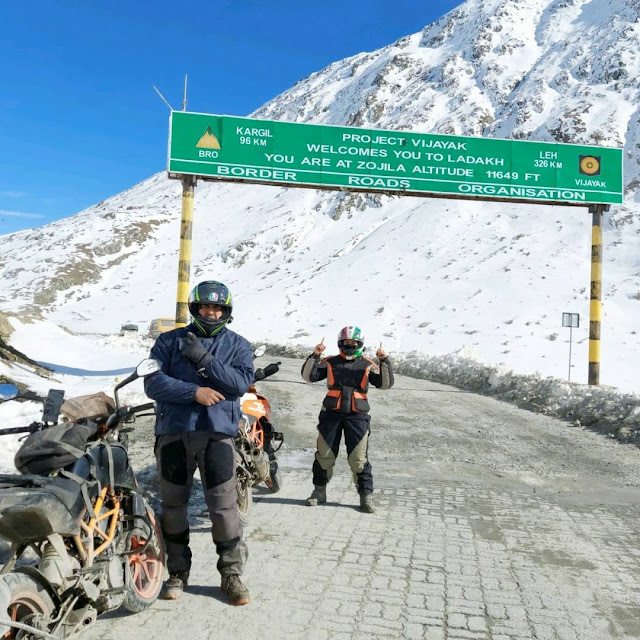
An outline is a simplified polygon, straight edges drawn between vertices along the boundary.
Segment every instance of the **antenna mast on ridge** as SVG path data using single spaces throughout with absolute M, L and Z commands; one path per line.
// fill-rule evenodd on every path
M 182 111 L 186 111 L 187 101 L 187 74 L 185 74 L 184 88 L 182 106 Z

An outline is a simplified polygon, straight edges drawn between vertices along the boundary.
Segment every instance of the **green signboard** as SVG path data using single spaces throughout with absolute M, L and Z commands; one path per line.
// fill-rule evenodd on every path
M 234 180 L 290 186 L 389 192 L 422 196 L 474 198 L 485 200 L 537 201 L 577 205 L 623 203 L 622 150 L 578 145 L 425 134 L 409 132 L 291 123 L 173 111 L 170 118 L 168 165 L 169 176 L 194 175 L 205 179 Z

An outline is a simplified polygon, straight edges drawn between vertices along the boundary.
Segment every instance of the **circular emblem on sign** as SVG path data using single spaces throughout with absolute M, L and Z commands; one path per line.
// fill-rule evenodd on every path
M 597 175 L 600 171 L 600 164 L 599 159 L 593 156 L 583 156 L 580 161 L 580 168 L 581 172 L 587 175 Z

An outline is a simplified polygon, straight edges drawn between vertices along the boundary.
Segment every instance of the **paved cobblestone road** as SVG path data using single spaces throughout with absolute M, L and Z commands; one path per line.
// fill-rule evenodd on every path
M 640 544 L 638 469 L 640 451 L 552 419 L 522 411 L 509 405 L 427 382 L 399 377 L 393 390 L 373 395 L 372 451 L 378 512 L 371 515 L 358 512 L 357 498 L 344 457 L 339 458 L 327 505 L 310 508 L 303 503 L 311 488 L 310 475 L 315 419 L 323 392 L 321 386 L 298 385 L 299 361 L 286 361 L 275 380 L 261 388 L 272 398 L 276 420 L 288 441 L 281 458 L 286 484 L 278 495 L 259 487 L 246 535 L 251 553 L 245 577 L 254 601 L 247 607 L 229 607 L 220 593 L 214 551 L 199 489 L 191 508 L 194 563 L 189 591 L 177 602 L 159 602 L 142 614 L 127 617 L 118 612 L 103 616 L 83 639 L 144 640 L 154 638 L 316 640 L 359 640 L 403 638 L 419 640 L 552 640 L 605 640 L 611 638 L 640 638 Z M 141 462 L 149 461 L 150 433 L 141 428 L 131 454 Z

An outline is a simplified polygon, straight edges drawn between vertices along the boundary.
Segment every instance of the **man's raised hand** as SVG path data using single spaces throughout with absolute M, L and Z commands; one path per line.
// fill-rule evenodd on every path
M 313 354 L 317 356 L 321 355 L 324 351 L 326 347 L 324 343 L 324 337 L 323 337 L 320 343 L 316 345 L 314 349 Z

